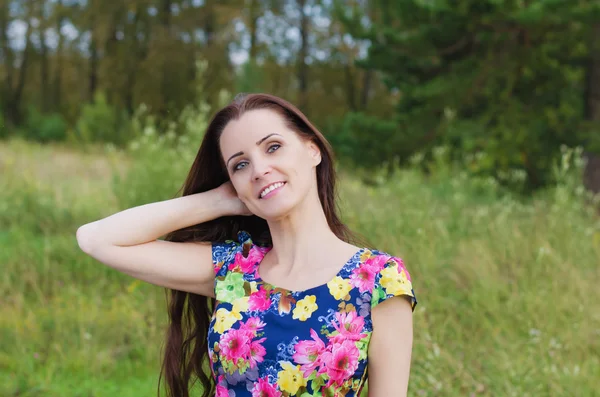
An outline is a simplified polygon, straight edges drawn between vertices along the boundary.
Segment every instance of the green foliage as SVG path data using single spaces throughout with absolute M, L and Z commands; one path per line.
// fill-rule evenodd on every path
M 427 180 L 413 168 L 395 172 L 387 182 L 376 187 L 365 186 L 352 178 L 342 185 L 347 220 L 384 249 L 403 257 L 414 280 L 417 296 L 421 287 L 421 299 L 415 317 L 415 344 L 409 394 L 428 396 L 499 395 L 534 395 L 569 396 L 574 387 L 584 395 L 594 395 L 592 383 L 580 383 L 583 371 L 589 376 L 600 367 L 597 358 L 587 360 L 589 349 L 596 349 L 598 345 L 593 338 L 576 347 L 571 340 L 595 333 L 594 328 L 578 329 L 589 321 L 589 316 L 576 314 L 586 306 L 571 299 L 585 299 L 587 277 L 597 278 L 593 263 L 600 254 L 600 224 L 594 210 L 584 204 L 586 195 L 580 183 L 580 152 L 565 150 L 556 167 L 559 183 L 526 201 L 502 191 L 493 178 L 474 178 L 459 168 L 449 167 L 444 159 Z M 557 301 L 553 297 L 561 295 L 571 302 Z M 580 252 L 579 241 L 586 247 Z
M 171 123 L 166 131 L 158 132 L 155 119 L 149 116 L 143 123 L 138 119 L 134 119 L 133 126 L 139 137 L 131 141 L 127 147 L 127 152 L 134 162 L 124 175 L 115 174 L 113 189 L 122 209 L 151 202 L 168 199 L 175 197 L 182 186 L 197 149 L 201 141 L 203 132 L 206 127 L 206 113 L 197 112 L 194 116 L 194 120 L 184 117 L 189 130 L 179 136 L 175 131 L 175 123 Z
M 405 135 L 398 133 L 397 121 L 391 120 L 385 120 L 363 113 L 350 112 L 343 120 L 336 134 L 331 137 L 332 144 L 336 149 L 336 153 L 343 159 L 356 166 L 366 168 L 370 170 L 378 168 L 393 161 L 413 154 L 409 147 L 409 142 L 406 142 Z
M 14 228 L 22 228 L 38 235 L 51 235 L 66 230 L 75 230 L 79 218 L 99 216 L 100 212 L 96 208 L 90 211 L 90 207 L 82 207 L 64 198 L 86 193 L 85 178 L 94 177 L 94 171 L 80 175 L 77 167 L 82 165 L 82 159 L 77 158 L 75 163 L 72 155 L 51 143 L 42 144 L 13 137 L 7 141 L 7 149 L 0 151 L 0 167 L 2 174 L 0 181 L 0 234 L 5 233 Z M 92 162 L 96 159 L 90 155 L 89 161 Z M 72 174 L 65 178 L 66 173 Z
M 4 177 L 0 187 L 3 193 L 0 208 L 0 224 L 7 228 L 15 226 L 20 226 L 41 234 L 47 233 L 48 234 L 70 227 L 74 227 L 73 213 L 66 207 L 57 205 L 55 197 L 46 190 L 37 186 L 33 181 L 25 179 L 18 179 L 10 180 Z
M 354 156 L 363 164 L 373 166 L 398 159 L 399 163 L 406 163 L 412 154 L 420 152 L 428 153 L 436 146 L 444 145 L 452 149 L 451 157 L 464 159 L 483 154 L 488 161 L 474 172 L 495 176 L 503 183 L 502 174 L 523 171 L 527 180 L 520 188 L 536 188 L 552 182 L 551 164 L 560 154 L 561 144 L 572 147 L 585 144 L 587 136 L 583 118 L 586 59 L 590 56 L 588 43 L 592 40 L 590 27 L 593 13 L 600 11 L 600 5 L 584 1 L 567 2 L 539 0 L 527 3 L 470 0 L 453 6 L 446 2 L 426 2 L 414 0 L 398 2 L 374 1 L 372 13 L 375 17 L 370 28 L 357 29 L 357 9 L 344 17 L 357 38 L 371 40 L 368 59 L 359 64 L 383 72 L 389 89 L 400 94 L 395 119 L 378 120 L 364 115 L 349 114 L 345 139 L 356 153 L 361 153 L 365 144 L 369 145 L 366 156 Z
M 104 143 L 112 143 L 119 146 L 126 144 L 132 137 L 131 131 L 128 124 L 128 117 L 125 111 L 109 104 L 104 94 L 100 93 L 96 93 L 93 103 L 83 105 L 79 118 L 76 124 L 77 139 L 83 143 L 101 142 Z
M 38 111 L 33 105 L 28 108 L 26 122 L 22 129 L 22 134 L 27 139 L 45 143 L 46 142 L 58 142 L 66 140 L 67 134 L 67 123 L 61 114 L 57 113 L 44 114 Z
M 122 208 L 128 208 L 134 206 L 175 197 L 183 185 L 186 176 L 199 148 L 208 124 L 210 108 L 202 98 L 202 93 L 198 92 L 198 103 L 186 106 L 176 122 L 169 123 L 164 131 L 159 131 L 158 121 L 154 116 L 147 114 L 147 110 L 144 106 L 140 107 L 134 116 L 131 125 L 134 133 L 137 137 L 128 144 L 126 151 L 132 161 L 132 166 L 122 175 L 116 172 L 114 180 L 113 189 Z M 222 91 L 218 101 L 222 105 L 229 101 L 230 97 L 228 93 Z M 202 74 L 206 67 L 205 63 L 197 63 L 198 75 Z
M 252 62 L 246 62 L 241 67 L 241 69 L 237 76 L 235 83 L 236 92 L 250 93 L 263 91 L 262 90 L 265 85 L 265 72 L 264 68 Z

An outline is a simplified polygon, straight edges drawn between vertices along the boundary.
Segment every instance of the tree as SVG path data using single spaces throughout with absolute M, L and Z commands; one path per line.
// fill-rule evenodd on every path
M 3 69 L 2 71 L 3 76 L 0 87 L 0 110 L 6 110 L 11 104 L 14 74 L 14 54 L 9 42 L 9 28 L 11 1 L 0 1 L 0 51 Z
M 384 150 L 383 160 L 398 159 L 402 164 L 413 154 L 443 144 L 450 147 L 455 157 L 462 159 L 484 153 L 484 161 L 471 164 L 473 171 L 491 174 L 502 180 L 514 170 L 523 170 L 527 177 L 527 188 L 537 188 L 549 181 L 551 165 L 563 144 L 573 146 L 582 143 L 581 135 L 572 132 L 582 127 L 583 104 L 581 92 L 583 88 L 582 60 L 586 57 L 582 48 L 587 38 L 586 18 L 590 11 L 598 6 L 586 1 L 557 1 L 535 0 L 528 3 L 470 0 L 454 5 L 444 2 L 426 2 L 407 0 L 396 2 L 373 0 L 372 5 L 372 25 L 356 38 L 370 40 L 368 60 L 362 65 L 383 72 L 389 89 L 400 95 L 394 121 L 377 121 L 360 114 L 353 117 L 358 126 L 381 136 L 391 148 Z
M 10 124 L 28 129 L 21 114 L 25 108 L 37 112 L 40 126 L 55 111 L 76 131 L 81 117 L 86 117 L 83 106 L 103 96 L 107 103 L 96 103 L 97 107 L 126 110 L 130 115 L 144 102 L 150 114 L 165 122 L 174 121 L 183 109 L 199 95 L 214 108 L 219 105 L 221 90 L 263 91 L 282 96 L 299 105 L 324 132 L 337 130 L 340 121 L 349 108 L 360 110 L 368 106 L 368 96 L 377 97 L 368 107 L 380 116 L 389 109 L 388 95 L 374 95 L 384 90 L 374 73 L 364 73 L 353 65 L 358 53 L 358 46 L 348 42 L 345 29 L 332 15 L 331 1 L 313 0 L 292 1 L 260 0 L 197 1 L 193 0 L 139 0 L 104 2 L 97 0 L 34 0 L 18 1 L 0 0 L 0 106 Z M 230 59 L 233 49 L 248 49 L 249 62 L 240 69 Z M 196 90 L 196 62 L 200 59 L 207 60 L 206 79 L 202 79 L 202 90 Z M 26 35 L 16 36 L 9 26 L 30 26 Z
M 588 151 L 585 155 L 587 161 L 584 173 L 584 183 L 586 187 L 594 193 L 600 193 L 600 91 L 600 18 L 592 26 L 589 43 L 590 43 L 590 52 L 586 72 L 585 109 L 585 117 L 590 123 L 590 133 L 594 135 L 589 140 Z
M 22 99 L 25 86 L 28 69 L 30 66 L 32 51 L 32 42 L 31 38 L 33 30 L 32 23 L 32 18 L 34 14 L 34 4 L 32 0 L 21 3 L 21 11 L 26 26 L 25 35 L 25 47 L 22 54 L 20 65 L 18 69 L 18 76 L 14 87 L 9 87 L 9 99 L 7 109 L 9 119 L 15 124 L 22 122 Z M 7 65 L 8 68 L 12 68 L 12 65 Z

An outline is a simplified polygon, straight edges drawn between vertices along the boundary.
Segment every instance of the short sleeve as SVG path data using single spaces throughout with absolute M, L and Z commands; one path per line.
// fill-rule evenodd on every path
M 252 241 L 250 235 L 244 231 L 239 231 L 237 241 L 233 240 L 227 240 L 223 242 L 212 242 L 212 261 L 213 267 L 216 277 L 225 276 L 230 266 L 236 259 L 236 255 L 244 251 L 244 249 L 252 245 Z
M 384 265 L 382 269 L 375 274 L 374 285 L 371 303 L 371 307 L 374 308 L 380 303 L 394 296 L 402 296 L 406 298 L 411 305 L 413 312 L 417 303 L 416 297 L 412 285 L 412 280 L 402 260 L 397 257 L 390 256 Z

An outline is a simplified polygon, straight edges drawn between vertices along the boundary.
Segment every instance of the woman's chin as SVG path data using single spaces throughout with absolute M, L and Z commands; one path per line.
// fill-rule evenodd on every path
M 289 215 L 292 211 L 294 207 L 293 205 L 286 203 L 277 203 L 276 205 L 268 206 L 262 206 L 262 208 L 257 208 L 254 212 L 258 216 L 268 221 L 276 221 L 280 219 L 284 218 Z

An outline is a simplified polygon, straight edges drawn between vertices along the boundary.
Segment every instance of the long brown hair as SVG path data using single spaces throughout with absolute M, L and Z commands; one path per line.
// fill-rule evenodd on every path
M 287 126 L 304 139 L 310 140 L 318 146 L 321 152 L 321 163 L 316 167 L 319 198 L 329 226 L 337 237 L 347 242 L 364 242 L 363 238 L 353 233 L 340 220 L 336 203 L 336 178 L 333 153 L 331 147 L 325 138 L 300 110 L 285 100 L 268 94 L 240 94 L 228 105 L 215 114 L 208 127 L 198 152 L 182 189 L 182 195 L 188 195 L 211 190 L 228 181 L 228 174 L 220 151 L 219 140 L 226 125 L 232 120 L 237 120 L 247 111 L 266 108 L 277 112 L 284 120 Z M 169 310 L 169 323 L 159 384 L 164 376 L 167 386 L 167 395 L 171 397 L 188 397 L 192 381 L 199 380 L 202 386 L 203 397 L 214 395 L 215 387 L 208 362 L 208 344 L 207 340 L 208 328 L 215 302 L 213 298 L 170 289 Z M 246 230 L 257 244 L 266 245 L 272 244 L 268 226 L 265 220 L 254 216 L 227 216 L 172 232 L 166 236 L 166 240 L 175 242 L 204 241 L 214 242 L 235 239 L 239 231 Z

